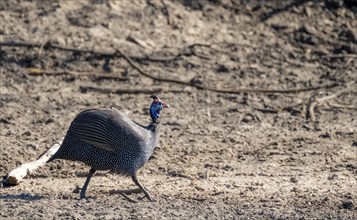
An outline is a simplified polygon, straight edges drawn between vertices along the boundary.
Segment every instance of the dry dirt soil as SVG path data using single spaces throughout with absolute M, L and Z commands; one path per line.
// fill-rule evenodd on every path
M 40 1 L 2 0 L 0 6 L 0 91 L 0 174 L 4 176 L 20 164 L 35 160 L 53 144 L 65 135 L 72 119 L 83 109 L 97 107 L 115 107 L 137 121 L 145 124 L 149 123 L 148 108 L 150 104 L 149 92 L 153 91 L 172 106 L 162 112 L 161 140 L 149 162 L 140 170 L 138 177 L 155 198 L 156 202 L 141 200 L 135 205 L 113 190 L 134 188 L 130 178 L 106 172 L 99 172 L 93 177 L 87 192 L 89 199 L 78 200 L 80 191 L 90 167 L 81 163 L 61 160 L 45 165 L 26 178 L 20 185 L 0 188 L 0 219 L 334 219 L 357 219 L 357 213 L 357 157 L 357 2 L 352 0 L 300 1 L 199 0 L 149 1 L 142 0 Z M 146 73 L 152 76 L 189 82 L 197 87 L 152 79 L 141 74 L 119 55 L 112 56 L 117 49 L 133 58 L 133 62 Z M 43 47 L 5 46 L 9 41 L 24 42 Z M 207 90 L 202 86 L 224 90 L 254 89 L 250 91 L 227 93 Z M 86 53 L 53 47 L 57 46 L 96 51 Z M 296 88 L 310 88 L 306 91 L 288 92 Z M 138 199 L 141 194 L 131 194 L 131 198 Z M 255 89 L 272 90 L 259 93 Z

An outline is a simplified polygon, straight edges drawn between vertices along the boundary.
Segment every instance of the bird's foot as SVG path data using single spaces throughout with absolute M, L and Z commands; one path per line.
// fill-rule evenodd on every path
M 97 197 L 90 196 L 80 195 L 79 201 L 80 200 L 89 200 L 94 199 Z
M 79 200 L 89 200 L 96 199 L 96 196 L 86 196 L 85 193 L 80 193 L 80 197 Z
M 81 192 L 80 196 L 80 200 L 86 199 L 86 198 L 85 194 L 82 194 Z

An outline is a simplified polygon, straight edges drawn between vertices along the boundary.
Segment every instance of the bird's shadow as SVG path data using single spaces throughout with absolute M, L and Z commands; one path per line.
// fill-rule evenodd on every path
M 19 200 L 34 201 L 43 199 L 45 197 L 38 195 L 22 194 L 16 195 L 12 195 L 9 194 L 5 195 L 0 195 L 0 200 L 4 200 L 8 199 L 11 200 L 15 200 L 13 199 Z

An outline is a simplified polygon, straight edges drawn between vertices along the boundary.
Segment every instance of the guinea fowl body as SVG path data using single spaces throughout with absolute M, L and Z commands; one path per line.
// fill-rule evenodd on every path
M 147 162 L 155 147 L 159 137 L 157 124 L 153 123 L 147 126 L 143 126 L 134 122 L 121 113 L 117 109 L 99 108 L 97 109 L 89 109 L 84 111 L 77 115 L 75 119 L 71 123 L 61 147 L 51 160 L 56 159 L 64 159 L 83 162 L 88 165 L 97 170 L 110 170 L 117 173 L 127 175 L 132 175 Z
M 63 159 L 83 162 L 91 167 L 89 174 L 80 194 L 82 199 L 85 197 L 85 193 L 90 180 L 96 170 L 109 170 L 116 173 L 131 176 L 134 182 L 145 195 L 148 199 L 153 200 L 149 194 L 139 181 L 136 176 L 137 171 L 146 163 L 153 152 L 159 138 L 159 130 L 158 132 L 160 112 L 165 107 L 169 108 L 169 105 L 162 101 L 156 96 L 151 96 L 154 100 L 150 107 L 150 115 L 152 119 L 152 123 L 147 126 L 141 125 L 131 120 L 116 109 L 100 108 L 86 110 L 78 114 L 72 122 L 60 148 L 48 162 L 58 159 Z

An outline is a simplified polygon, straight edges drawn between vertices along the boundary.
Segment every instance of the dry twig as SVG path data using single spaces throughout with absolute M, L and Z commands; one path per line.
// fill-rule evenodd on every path
M 124 81 L 129 79 L 124 77 L 113 75 L 108 74 L 92 73 L 84 73 L 71 71 L 63 70 L 56 71 L 54 70 L 46 70 L 35 68 L 28 68 L 27 70 L 27 74 L 35 76 L 44 75 L 50 75 L 54 76 L 63 75 L 84 76 L 91 76 L 99 78 L 110 79 L 120 80 Z
M 315 121 L 316 119 L 315 115 L 314 110 L 317 104 L 316 99 L 316 95 L 317 95 L 315 91 L 312 96 L 309 99 L 307 106 L 306 119 L 311 119 L 311 121 Z
M 18 185 L 21 181 L 24 178 L 28 175 L 32 173 L 37 169 L 42 166 L 46 164 L 49 159 L 56 153 L 60 146 L 62 142 L 62 139 L 53 145 L 35 161 L 24 164 L 17 168 L 13 170 L 4 178 L 3 183 L 5 185 L 11 186 Z
M 349 105 L 343 105 L 335 103 L 328 103 L 328 105 L 334 108 L 339 108 L 346 109 L 357 110 L 357 106 Z
M 86 53 L 93 54 L 101 56 L 110 57 L 121 57 L 116 51 L 108 50 L 101 50 L 85 49 L 81 49 L 72 47 L 62 46 L 57 44 L 51 43 L 49 40 L 45 43 L 20 42 L 14 41 L 6 41 L 4 42 L 0 42 L 0 47 L 33 47 L 38 48 L 47 49 L 51 48 L 60 50 L 65 51 L 80 53 Z M 165 57 L 157 56 L 152 56 L 146 55 L 140 56 L 130 55 L 129 57 L 134 60 L 140 61 L 161 62 L 166 62 L 173 61 L 178 59 L 182 56 L 196 56 L 196 53 L 192 50 L 196 46 L 204 46 L 201 44 L 192 44 L 183 49 L 175 55 Z M 185 51 L 186 48 L 192 49 L 188 51 Z
M 167 24 L 170 25 L 171 25 L 172 21 L 171 23 L 171 20 L 168 8 L 164 0 L 161 0 L 161 2 L 163 6 L 163 12 L 167 19 Z
M 315 93 L 311 96 L 307 105 L 306 114 L 306 118 L 309 119 L 314 122 L 315 120 L 316 122 L 316 117 L 314 112 L 316 107 L 325 101 L 333 99 L 349 91 L 350 89 L 348 85 L 346 88 L 339 91 L 333 94 L 319 98 L 316 98 L 317 94 Z
M 137 203 L 137 201 L 129 197 L 128 194 L 131 195 L 129 194 L 138 193 L 142 193 L 142 190 L 138 188 L 136 188 L 134 189 L 118 190 L 112 190 L 108 193 L 113 194 L 119 194 L 123 196 L 124 198 L 133 203 Z

